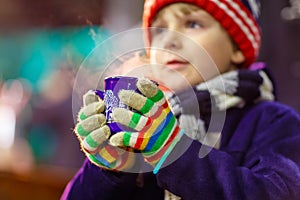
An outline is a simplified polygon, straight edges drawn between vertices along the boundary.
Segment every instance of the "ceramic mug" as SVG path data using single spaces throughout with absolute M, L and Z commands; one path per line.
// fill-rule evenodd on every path
M 122 90 L 133 90 L 137 92 L 138 93 L 140 93 L 137 88 L 136 85 L 138 78 L 134 77 L 124 76 L 111 76 L 113 77 L 109 77 L 105 78 L 104 83 L 104 91 L 97 90 L 95 91 L 98 96 L 103 100 L 106 106 L 105 114 L 107 121 L 107 123 L 111 130 L 112 134 L 117 132 L 124 131 L 130 131 L 129 128 L 123 126 L 117 123 L 113 122 L 112 117 L 112 113 L 113 109 L 117 107 L 124 108 L 131 110 L 133 109 L 129 107 L 121 102 L 118 96 L 119 91 Z

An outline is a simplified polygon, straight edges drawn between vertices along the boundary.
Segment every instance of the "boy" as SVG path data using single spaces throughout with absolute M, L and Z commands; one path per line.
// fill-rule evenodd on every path
M 104 105 L 91 91 L 84 96 L 84 106 L 80 113 L 84 114 L 75 128 L 84 151 L 89 159 L 84 164 L 65 191 L 63 198 L 70 199 L 161 199 L 166 198 L 203 199 L 297 199 L 300 194 L 300 144 L 300 120 L 298 115 L 288 107 L 272 101 L 272 84 L 260 64 L 251 65 L 257 57 L 260 43 L 260 32 L 256 20 L 258 7 L 255 1 L 223 0 L 218 1 L 200 0 L 149 0 L 145 2 L 144 19 L 144 27 L 158 27 L 162 29 L 150 34 L 151 45 L 162 44 L 165 49 L 176 52 L 190 52 L 190 48 L 177 37 L 168 38 L 164 28 L 184 34 L 203 47 L 212 58 L 221 74 L 211 73 L 204 79 L 190 63 L 177 57 L 171 58 L 160 54 L 150 53 L 151 59 L 177 72 L 192 85 L 197 98 L 200 110 L 200 118 L 189 112 L 195 105 L 191 105 L 189 99 L 184 90 L 177 93 L 180 101 L 173 97 L 169 98 L 174 115 L 170 111 L 170 107 L 164 100 L 164 96 L 158 88 L 147 79 L 140 79 L 137 84 L 142 95 L 126 91 L 119 94 L 121 100 L 144 115 L 124 109 L 114 110 L 113 115 L 114 120 L 135 129 L 136 132 L 120 132 L 109 139 L 110 145 L 103 145 L 111 133 L 103 120 L 92 128 L 84 125 L 86 121 L 104 110 Z M 151 164 L 156 171 L 162 163 L 168 163 L 155 175 L 148 173 L 141 175 L 120 172 L 132 167 L 137 159 L 130 157 L 128 151 L 116 150 L 114 162 L 106 155 L 115 146 L 129 147 L 142 152 L 145 162 Z M 203 138 L 203 132 L 207 131 L 213 112 L 226 112 L 226 118 L 217 142 L 211 143 Z M 168 162 L 190 140 L 191 144 L 175 162 Z M 204 145 L 213 147 L 209 153 L 201 159 L 198 153 Z M 230 85 L 235 87 L 223 90 L 219 88 L 221 78 L 226 86 Z M 192 51 L 189 59 L 196 59 L 198 53 Z M 227 97 L 226 103 L 220 101 L 222 94 Z M 214 89 L 207 90 L 204 81 Z M 165 197 L 164 190 L 168 191 Z M 162 122 L 158 120 L 161 116 Z M 160 140 L 154 137 L 159 136 Z M 214 100 L 210 101 L 211 96 Z

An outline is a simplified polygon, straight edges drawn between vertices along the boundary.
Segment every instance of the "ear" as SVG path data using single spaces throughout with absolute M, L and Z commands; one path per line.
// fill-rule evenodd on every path
M 231 62 L 235 64 L 240 64 L 244 62 L 245 61 L 245 57 L 242 52 L 243 51 L 237 50 L 235 50 L 231 56 Z

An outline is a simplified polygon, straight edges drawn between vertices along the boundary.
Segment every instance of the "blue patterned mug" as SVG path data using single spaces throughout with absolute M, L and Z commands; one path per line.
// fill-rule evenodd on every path
M 119 91 L 123 89 L 129 90 L 133 90 L 139 93 L 138 88 L 137 90 L 136 84 L 138 79 L 136 77 L 122 76 L 112 76 L 114 77 L 109 77 L 105 78 L 104 83 L 105 83 L 104 90 L 104 91 L 97 90 L 95 91 L 98 96 L 105 102 L 106 108 L 105 113 L 107 121 L 107 123 L 111 130 L 112 134 L 118 132 L 128 129 L 117 123 L 113 122 L 112 117 L 112 113 L 113 109 L 117 107 L 126 108 L 132 110 L 129 107 L 121 102 L 118 96 Z

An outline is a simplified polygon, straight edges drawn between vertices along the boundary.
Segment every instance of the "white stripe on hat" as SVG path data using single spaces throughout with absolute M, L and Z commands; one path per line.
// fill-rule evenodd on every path
M 256 39 L 259 41 L 260 41 L 260 35 L 259 31 L 257 27 L 254 23 L 253 20 L 249 19 L 249 18 L 246 13 L 237 3 L 233 1 L 232 3 L 232 7 L 235 8 L 236 11 L 240 11 L 238 13 L 242 16 L 243 20 L 244 18 L 245 20 L 248 25 L 252 30 L 255 34 Z
M 256 19 L 257 18 L 258 18 L 260 14 L 260 3 L 255 0 L 248 0 L 249 4 L 249 5 L 251 8 L 252 12 Z
M 254 48 L 256 54 L 258 51 L 259 46 L 255 39 L 253 35 L 249 30 L 247 26 L 245 26 L 245 25 L 241 20 L 233 11 L 229 9 L 227 5 L 219 1 L 210 1 L 214 3 L 221 9 L 226 13 L 234 20 L 236 24 L 240 26 L 241 29 L 245 34 L 248 39 L 251 43 L 253 48 Z M 248 18 L 248 16 L 245 17 Z M 239 11 L 241 10 L 236 10 Z M 249 20 L 251 20 L 250 18 Z

